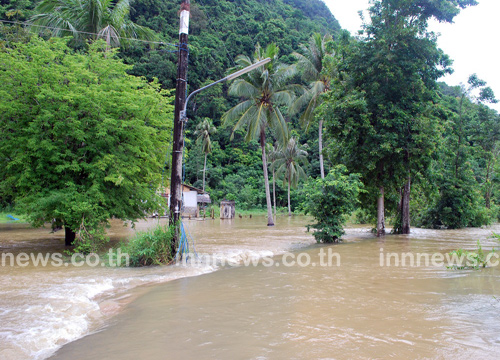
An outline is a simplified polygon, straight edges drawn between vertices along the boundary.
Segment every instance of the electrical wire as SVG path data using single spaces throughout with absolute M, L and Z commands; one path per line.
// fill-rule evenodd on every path
M 72 33 L 76 33 L 88 35 L 92 35 L 99 36 L 99 33 L 94 33 L 67 29 L 55 27 L 41 25 L 25 23 L 25 22 L 14 21 L 4 20 L 0 20 L 0 22 L 4 23 L 20 25 L 27 27 L 36 27 L 54 30 L 66 31 Z M 141 42 L 146 43 L 162 45 L 179 47 L 179 45 L 175 44 L 158 41 L 142 40 L 143 39 L 131 38 L 117 36 L 118 39 L 133 41 Z

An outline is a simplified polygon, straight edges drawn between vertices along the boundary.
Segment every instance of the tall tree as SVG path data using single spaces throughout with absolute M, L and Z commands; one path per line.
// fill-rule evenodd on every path
M 88 230 L 95 227 L 101 228 L 112 217 L 133 221 L 152 211 L 158 211 L 162 200 L 155 192 L 161 181 L 161 174 L 172 128 L 172 98 L 157 83 L 149 84 L 142 78 L 131 76 L 126 73 L 131 67 L 102 51 L 105 45 L 101 42 L 91 45 L 89 55 L 73 54 L 62 38 L 47 42 L 34 37 L 28 44 L 15 44 L 0 52 L 0 62 L 4 71 L 0 72 L 0 93 L 2 97 L 0 104 L 0 198 L 5 195 L 14 199 L 17 208 L 24 213 L 35 227 L 54 220 L 65 227 L 67 245 L 71 244 L 76 232 L 83 226 Z
M 37 31 L 42 32 L 48 27 L 53 36 L 65 36 L 72 34 L 76 39 L 80 38 L 89 39 L 104 39 L 109 46 L 118 46 L 123 43 L 122 38 L 136 38 L 150 40 L 155 38 L 154 32 L 150 29 L 136 24 L 129 19 L 130 7 L 130 0 L 125 0 L 42 0 L 35 8 L 35 14 L 30 20 L 31 25 L 37 25 L 44 26 L 44 28 L 36 28 Z
M 435 35 L 427 31 L 427 22 L 432 16 L 440 21 L 451 21 L 460 9 L 477 3 L 471 0 L 458 1 L 404 0 L 374 0 L 370 9 L 371 24 L 365 25 L 365 37 L 358 42 L 342 66 L 331 94 L 329 106 L 323 113 L 328 121 L 329 130 L 339 143 L 335 150 L 353 172 L 361 173 L 366 187 L 377 194 L 377 235 L 385 234 L 385 193 L 406 184 L 405 199 L 402 209 L 409 214 L 409 194 L 412 172 L 426 166 L 435 145 L 429 129 L 435 129 L 437 125 L 431 111 L 436 97 L 436 80 L 446 72 L 450 62 L 437 47 Z M 403 224 L 404 232 L 409 232 L 409 215 Z
M 286 122 L 280 110 L 280 106 L 291 106 L 293 99 L 293 93 L 287 89 L 289 80 L 293 74 L 293 69 L 279 63 L 279 48 L 274 44 L 269 44 L 265 49 L 257 45 L 252 59 L 247 56 L 241 55 L 237 57 L 236 62 L 240 69 L 266 58 L 271 58 L 271 62 L 235 80 L 229 87 L 229 94 L 244 99 L 243 101 L 226 112 L 223 117 L 223 122 L 226 124 L 237 121 L 233 129 L 233 137 L 236 130 L 244 129 L 246 133 L 245 140 L 250 141 L 254 139 L 259 139 L 262 153 L 262 159 L 268 215 L 268 226 L 274 226 L 270 194 L 266 152 L 266 128 L 272 128 L 279 142 L 283 145 L 288 137 L 288 130 Z
M 476 106 L 477 111 L 476 120 L 472 123 L 473 128 L 471 129 L 466 126 L 465 115 L 469 101 L 473 103 L 496 103 L 498 102 L 491 88 L 486 86 L 486 81 L 478 78 L 476 74 L 473 74 L 468 77 L 467 85 L 461 84 L 461 93 L 458 112 L 456 131 L 457 137 L 456 147 L 455 168 L 456 177 L 458 177 L 459 164 L 463 148 L 469 147 L 469 140 L 476 141 L 483 151 L 483 153 L 487 159 L 487 164 L 485 178 L 485 189 L 484 194 L 486 207 L 490 209 L 491 189 L 491 171 L 494 166 L 495 158 L 494 154 L 498 139 L 500 130 L 497 117 L 485 108 Z M 469 139 L 467 133 L 473 136 Z M 474 94 L 475 90 L 479 94 Z
M 442 111 L 441 116 L 445 131 L 440 132 L 443 144 L 437 153 L 427 180 L 435 190 L 426 196 L 427 209 L 421 213 L 421 225 L 426 227 L 445 228 L 459 228 L 469 226 L 474 227 L 491 224 L 495 212 L 491 205 L 495 181 L 495 163 L 498 156 L 498 145 L 500 133 L 500 118 L 497 112 L 489 108 L 480 102 L 495 102 L 494 95 L 491 90 L 485 87 L 485 82 L 472 75 L 468 80 L 466 85 L 451 87 L 441 84 L 442 94 Z
M 314 121 L 315 110 L 319 107 L 322 101 L 321 93 L 322 94 L 330 90 L 331 80 L 334 75 L 331 67 L 326 66 L 327 57 L 334 56 L 332 36 L 328 35 L 323 36 L 318 33 L 314 33 L 311 37 L 308 46 L 301 45 L 301 52 L 294 52 L 293 54 L 297 60 L 296 66 L 302 71 L 302 78 L 309 84 L 307 89 L 297 98 L 292 107 L 292 112 L 296 112 L 305 107 L 305 109 L 300 118 L 301 123 L 307 131 Z M 318 136 L 319 150 L 320 172 L 322 180 L 325 176 L 324 170 L 323 149 L 323 119 L 320 118 L 318 125 Z
M 281 149 L 280 145 L 276 142 L 274 145 L 268 144 L 266 146 L 266 154 L 268 163 L 271 165 L 272 176 L 273 190 L 273 198 L 274 214 L 275 218 L 277 216 L 276 203 L 276 181 L 275 176 L 276 170 L 274 164 L 274 163 L 277 159 Z
M 203 184 L 203 191 L 205 191 L 205 187 L 206 169 L 207 156 L 212 150 L 212 145 L 210 135 L 216 134 L 216 130 L 209 118 L 205 118 L 204 120 L 197 125 L 194 135 L 197 136 L 197 142 L 202 145 L 202 150 L 204 154 Z
M 291 187 L 296 187 L 300 179 L 307 179 L 307 175 L 301 165 L 307 162 L 307 150 L 306 152 L 307 145 L 300 145 L 294 137 L 291 137 L 286 146 L 281 148 L 277 155 L 277 157 L 273 164 L 273 169 L 276 168 L 277 175 L 284 174 L 284 182 L 286 182 L 288 186 L 288 213 L 290 217 L 292 215 L 291 210 L 290 195 Z

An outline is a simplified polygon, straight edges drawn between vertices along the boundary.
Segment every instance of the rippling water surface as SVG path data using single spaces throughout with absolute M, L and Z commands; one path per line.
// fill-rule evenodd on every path
M 253 266 L 219 266 L 205 265 L 140 269 L 80 268 L 0 267 L 0 359 L 43 359 L 54 355 L 54 359 L 134 359 L 138 358 L 199 359 L 259 359 L 428 358 L 459 359 L 489 357 L 500 351 L 500 274 L 497 266 L 478 271 L 451 271 L 442 266 L 380 266 L 381 257 L 389 253 L 446 253 L 459 247 L 473 249 L 478 238 L 486 250 L 496 244 L 488 238 L 492 231 L 500 232 L 500 227 L 446 231 L 414 229 L 410 236 L 387 236 L 381 240 L 373 237 L 366 227 L 349 227 L 344 244 L 329 246 L 315 245 L 311 235 L 305 232 L 305 224 L 310 220 L 303 217 L 279 218 L 275 227 L 267 228 L 262 217 L 229 220 L 185 221 L 195 241 L 198 254 L 217 254 L 218 259 L 240 264 L 247 259 L 267 258 L 273 261 Z M 0 252 L 59 251 L 63 234 L 4 225 L 0 232 Z M 329 250 L 340 259 L 340 266 L 321 266 L 320 252 Z M 113 224 L 111 235 L 114 240 L 130 236 L 132 231 L 117 222 Z M 285 266 L 293 257 L 282 258 L 287 251 L 310 261 L 309 266 Z M 138 224 L 143 229 L 156 223 L 150 221 Z

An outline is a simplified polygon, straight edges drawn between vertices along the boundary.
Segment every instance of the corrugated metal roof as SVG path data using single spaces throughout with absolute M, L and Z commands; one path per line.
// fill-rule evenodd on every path
M 197 202 L 200 203 L 211 203 L 211 200 L 209 194 L 205 193 L 206 194 L 198 194 L 197 197 Z

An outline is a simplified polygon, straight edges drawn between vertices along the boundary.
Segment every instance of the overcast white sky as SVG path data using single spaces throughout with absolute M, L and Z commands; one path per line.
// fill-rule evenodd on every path
M 495 93 L 497 99 L 500 99 L 500 49 L 499 44 L 500 28 L 498 22 L 498 14 L 500 14 L 500 0 L 478 0 L 478 5 L 464 9 L 455 19 L 454 24 L 442 24 L 432 21 L 429 29 L 441 34 L 438 41 L 439 47 L 454 60 L 453 67 L 454 73 L 441 79 L 450 85 L 458 85 L 466 82 L 470 74 L 477 73 L 480 78 L 486 81 Z M 361 28 L 361 20 L 357 12 L 369 8 L 369 0 L 324 0 L 342 27 L 354 34 Z M 489 105 L 500 112 L 500 104 Z

